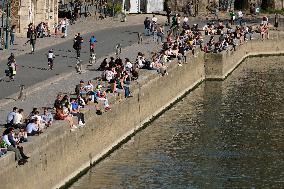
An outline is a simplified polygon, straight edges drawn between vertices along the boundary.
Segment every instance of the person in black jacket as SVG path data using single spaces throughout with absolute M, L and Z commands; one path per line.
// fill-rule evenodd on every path
M 76 51 L 77 57 L 78 60 L 80 57 L 81 46 L 83 42 L 83 38 L 79 35 L 81 34 L 79 32 L 74 38 L 74 43 L 73 47 Z
M 144 21 L 145 35 L 148 36 L 150 35 L 151 26 L 151 22 L 147 16 L 146 19 Z

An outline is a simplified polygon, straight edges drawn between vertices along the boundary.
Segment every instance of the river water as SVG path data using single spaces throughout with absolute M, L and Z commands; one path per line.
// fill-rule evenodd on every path
M 209 81 L 202 84 L 182 100 L 130 140 L 130 141 L 103 161 L 94 167 L 85 175 L 70 187 L 72 189 L 119 188 L 167 188 L 171 189 L 194 188 L 245 188 L 254 189 L 273 188 L 277 189 L 284 188 L 284 89 L 284 56 L 280 57 L 254 58 L 247 60 L 224 81 Z

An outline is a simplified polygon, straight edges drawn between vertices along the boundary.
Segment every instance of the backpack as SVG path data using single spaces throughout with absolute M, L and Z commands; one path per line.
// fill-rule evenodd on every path
M 8 147 L 7 143 L 3 140 L 1 140 L 0 147 L 3 148 L 7 148 Z

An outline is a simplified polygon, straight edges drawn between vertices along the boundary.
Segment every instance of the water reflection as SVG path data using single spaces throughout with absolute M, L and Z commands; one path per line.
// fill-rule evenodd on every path
M 270 57 L 268 58 L 254 58 L 243 63 L 225 82 L 207 82 L 203 84 L 155 121 L 147 128 L 104 161 L 95 167 L 70 188 L 74 189 L 113 188 L 236 188 L 284 188 L 284 141 L 283 132 L 284 118 L 283 114 L 284 110 L 283 90 L 284 86 L 284 57 Z

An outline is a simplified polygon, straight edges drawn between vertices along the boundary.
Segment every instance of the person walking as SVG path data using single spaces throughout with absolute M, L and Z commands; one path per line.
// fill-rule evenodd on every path
M 146 19 L 145 18 L 144 22 L 145 36 L 150 36 L 151 24 L 151 22 L 147 16 Z
M 276 29 L 278 32 L 279 22 L 279 16 L 277 12 L 275 15 L 274 22 L 275 31 Z
M 30 42 L 32 49 L 31 54 L 33 54 L 35 50 L 35 46 L 37 37 L 37 35 L 35 31 L 35 30 L 34 28 L 31 32 L 30 38 Z
M 167 21 L 167 23 L 170 27 L 171 21 L 171 14 L 172 12 L 170 7 L 168 5 L 166 9 Z
M 83 38 L 79 35 L 81 34 L 79 33 L 75 36 L 74 41 L 74 45 L 73 46 L 76 51 L 77 59 L 79 59 L 80 58 L 81 46 L 83 42 Z
M 11 27 L 10 34 L 10 45 L 14 45 L 15 37 L 16 29 L 16 25 L 14 25 Z
M 14 78 L 16 74 L 16 68 L 17 66 L 16 61 L 14 55 L 15 54 L 11 54 L 11 55 L 8 59 L 8 64 L 7 62 L 8 70 L 9 74 L 8 75 L 10 79 L 10 81 L 14 81 Z
M 95 54 L 95 48 L 97 41 L 97 40 L 94 35 L 92 36 L 91 37 L 89 41 L 90 45 L 90 54 L 91 56 L 94 52 Z
M 159 40 L 160 38 L 160 42 L 163 43 L 164 39 L 164 29 L 162 25 L 158 25 L 157 30 L 157 41 L 159 44 Z
M 242 26 L 243 22 L 243 13 L 240 9 L 238 12 L 238 25 Z
M 215 4 L 214 7 L 214 19 L 217 20 L 219 19 L 219 8 L 217 4 Z
M 53 51 L 53 49 L 50 49 L 47 56 L 48 58 L 48 65 L 50 70 L 53 70 L 54 63 L 54 59 L 55 57 Z
M 62 38 L 63 38 L 67 37 L 67 33 L 69 24 L 69 20 L 65 17 L 61 22 L 62 32 L 63 34 Z

